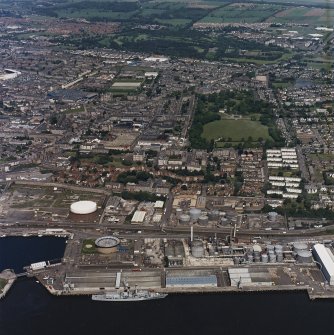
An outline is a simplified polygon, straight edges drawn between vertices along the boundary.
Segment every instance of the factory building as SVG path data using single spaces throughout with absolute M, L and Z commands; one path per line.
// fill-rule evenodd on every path
M 320 268 L 324 276 L 330 285 L 334 285 L 334 256 L 330 249 L 325 247 L 323 244 L 315 244 L 313 247 L 313 254 L 316 261 L 320 263 Z

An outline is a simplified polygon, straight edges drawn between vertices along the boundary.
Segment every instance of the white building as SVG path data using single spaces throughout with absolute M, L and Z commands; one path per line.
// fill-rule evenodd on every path
M 330 249 L 325 247 L 323 244 L 315 244 L 313 247 L 313 253 L 315 260 L 321 264 L 320 268 L 324 276 L 330 285 L 334 285 L 334 256 Z

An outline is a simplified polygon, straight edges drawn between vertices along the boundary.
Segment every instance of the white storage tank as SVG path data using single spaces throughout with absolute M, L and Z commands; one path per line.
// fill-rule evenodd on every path
M 277 220 L 278 214 L 277 212 L 270 212 L 269 211 L 268 216 L 269 221 L 274 222 Z
M 192 256 L 197 258 L 205 256 L 204 255 L 204 248 L 205 247 L 197 245 L 199 246 L 192 246 L 191 250 L 192 254 Z
M 293 245 L 293 247 L 294 251 L 298 253 L 298 251 L 304 250 L 308 250 L 309 249 L 307 244 L 302 242 L 295 242 Z
M 182 224 L 188 224 L 190 221 L 190 216 L 187 214 L 182 214 L 181 216 L 180 214 L 179 223 Z
M 261 261 L 264 263 L 268 263 L 269 258 L 268 255 L 269 254 L 263 253 L 261 256 Z
M 183 212 L 184 211 L 180 208 L 177 208 L 176 211 L 176 215 L 177 219 L 179 219 Z
M 197 208 L 191 208 L 189 211 L 190 219 L 193 221 L 199 220 L 198 219 L 201 215 L 201 210 Z
M 300 263 L 312 263 L 313 259 L 312 257 L 312 253 L 308 250 L 299 250 L 297 253 L 297 261 Z
M 86 214 L 90 214 L 96 211 L 97 210 L 97 206 L 96 202 L 90 201 L 79 201 L 72 203 L 70 207 L 70 211 L 75 214 L 80 214 L 82 215 Z

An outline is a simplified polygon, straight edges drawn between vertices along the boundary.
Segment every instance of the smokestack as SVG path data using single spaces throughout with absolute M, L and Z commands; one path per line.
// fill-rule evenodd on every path
M 193 225 L 191 225 L 190 232 L 190 237 L 192 243 L 193 241 Z

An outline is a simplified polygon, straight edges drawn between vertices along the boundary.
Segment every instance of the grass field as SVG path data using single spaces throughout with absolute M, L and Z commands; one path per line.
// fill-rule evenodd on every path
M 299 7 L 293 7 L 279 12 L 274 16 L 268 19 L 268 21 L 272 22 L 287 23 L 291 23 L 289 22 L 304 24 L 309 24 L 313 26 L 318 25 L 326 25 L 330 26 L 334 24 L 334 9 L 313 8 Z
M 236 4 L 231 4 L 227 6 L 218 9 L 212 12 L 199 21 L 201 22 L 208 23 L 220 23 L 243 22 L 250 23 L 259 22 L 263 21 L 273 15 L 277 12 L 283 10 L 284 8 L 283 6 L 271 4 L 265 4 L 240 3 Z
M 269 139 L 271 138 L 268 132 L 268 128 L 257 121 L 253 121 L 245 119 L 234 120 L 228 119 L 223 119 L 217 121 L 211 122 L 205 125 L 203 130 L 202 137 L 208 140 L 212 139 L 216 140 L 220 138 L 225 138 L 225 142 L 230 138 L 232 142 L 242 142 L 242 138 L 245 142 L 251 135 L 254 141 L 257 141 L 260 136 L 264 139 Z

